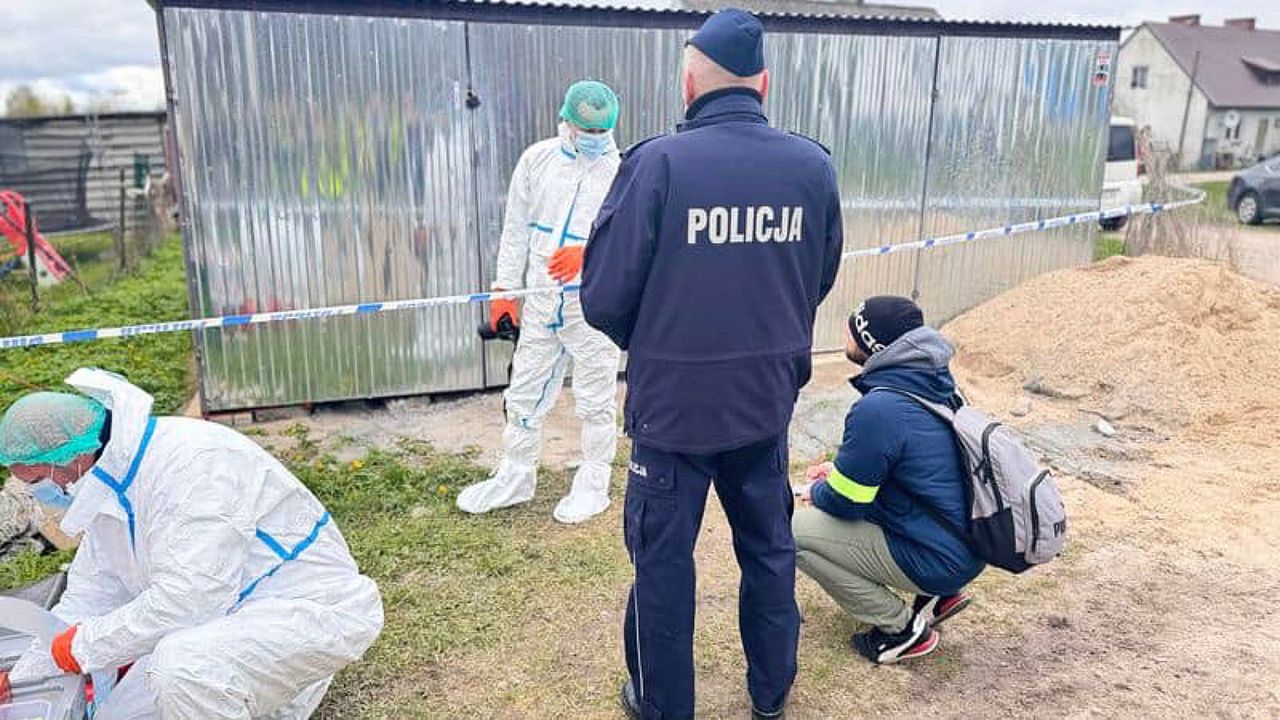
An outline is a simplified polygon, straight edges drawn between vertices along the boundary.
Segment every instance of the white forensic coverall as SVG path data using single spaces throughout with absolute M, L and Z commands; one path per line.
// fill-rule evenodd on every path
M 534 496 L 543 420 L 558 398 L 570 359 L 573 363 L 572 384 L 581 431 L 582 462 L 575 474 L 570 493 L 557 505 L 553 517 L 564 523 L 582 522 L 608 508 L 611 467 L 617 446 L 616 397 L 620 351 L 607 337 L 586 324 L 577 292 L 546 292 L 523 298 L 519 341 L 514 355 L 511 382 L 505 393 L 506 423 L 504 434 L 505 453 L 493 478 L 464 489 L 456 503 L 465 512 L 480 513 L 530 500 Z M 559 286 L 547 273 L 548 262 L 559 247 L 584 244 L 621 162 L 616 148 L 592 160 L 575 151 L 564 127 L 558 136 L 532 145 L 521 156 L 510 183 L 494 288 L 512 289 Z
M 382 602 L 375 582 L 360 574 L 343 537 L 323 506 L 287 469 L 249 439 L 218 424 L 186 418 L 151 418 L 152 397 L 115 374 L 82 368 L 66 381 L 111 410 L 110 438 L 97 465 L 71 488 L 74 498 L 61 526 L 70 535 L 85 532 L 69 573 L 66 591 L 52 613 L 78 628 L 71 650 L 85 674 L 135 664 L 98 710 L 95 720 L 130 718 L 307 718 L 318 707 L 336 672 L 362 656 L 384 626 Z M 46 649 L 21 657 L 10 678 L 24 683 L 49 668 Z

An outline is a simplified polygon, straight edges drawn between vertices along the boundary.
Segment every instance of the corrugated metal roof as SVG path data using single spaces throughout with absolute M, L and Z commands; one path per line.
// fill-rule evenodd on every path
M 857 0 L 735 0 L 731 4 L 721 0 L 659 0 L 632 2 L 618 2 L 614 0 L 579 0 L 575 2 L 561 2 L 552 0 L 478 0 L 495 4 L 572 8 L 603 8 L 617 10 L 713 12 L 729 4 L 764 16 L 821 17 L 853 17 L 898 18 L 914 17 L 938 19 L 942 17 L 935 8 L 901 3 L 868 3 Z M 477 2 L 477 0 L 452 0 L 461 3 Z
M 1264 79 L 1268 73 L 1251 69 L 1247 59 L 1268 63 L 1273 67 L 1280 65 L 1280 31 L 1243 29 L 1211 26 L 1194 26 L 1175 23 L 1146 23 L 1147 27 L 1189 76 L 1195 67 L 1195 83 L 1205 94 L 1212 105 L 1224 108 L 1280 108 L 1280 84 L 1268 84 Z M 1196 53 L 1200 55 L 1197 68 Z
M 836 0 L 734 0 L 733 5 L 758 14 L 769 14 L 813 16 L 866 17 L 908 17 L 941 18 L 935 8 L 903 4 L 866 3 L 853 0 L 848 1 Z M 725 6 L 724 0 L 673 0 L 676 8 L 710 12 Z
M 694 27 L 711 9 L 693 9 L 679 0 L 405 0 L 365 0 L 357 4 L 341 0 L 147 0 L 154 6 L 258 11 L 455 19 L 489 22 L 578 24 L 669 27 Z M 849 12 L 850 4 L 815 0 L 743 0 L 777 7 L 756 12 L 769 30 L 879 34 L 1011 36 L 1117 40 L 1120 26 L 1096 24 L 952 19 L 913 13 L 930 8 L 915 8 L 905 5 L 863 5 L 865 12 Z M 722 7 L 734 4 L 723 0 L 709 0 L 708 6 Z
M 112 121 L 154 119 L 163 122 L 167 112 L 163 110 L 148 111 L 111 112 L 105 113 L 78 113 L 35 116 L 14 118 L 0 117 L 0 123 L 15 125 L 29 125 L 53 121 L 106 122 Z

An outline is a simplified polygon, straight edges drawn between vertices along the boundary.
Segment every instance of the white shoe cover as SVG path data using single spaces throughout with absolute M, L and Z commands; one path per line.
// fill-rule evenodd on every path
M 527 502 L 533 499 L 536 487 L 536 468 L 518 468 L 504 460 L 493 478 L 470 485 L 462 490 L 456 501 L 457 507 L 464 512 L 475 514 L 482 514 L 494 510 Z
M 606 464 L 595 462 L 585 462 L 577 469 L 570 493 L 558 503 L 553 514 L 554 519 L 564 524 L 575 524 L 584 522 L 603 512 L 610 506 L 609 489 L 611 468 Z

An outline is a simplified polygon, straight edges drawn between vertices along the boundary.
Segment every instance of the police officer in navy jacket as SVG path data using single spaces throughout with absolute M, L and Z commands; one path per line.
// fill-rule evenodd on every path
M 747 682 L 756 717 L 780 718 L 795 675 L 799 617 L 794 597 L 795 549 L 790 524 L 793 500 L 788 481 L 787 430 L 799 389 L 809 380 L 814 313 L 834 282 L 842 249 L 840 200 L 834 168 L 825 149 L 814 141 L 771 128 L 762 108 L 769 81 L 764 64 L 762 24 L 747 12 L 727 8 L 708 19 L 686 47 L 683 85 L 688 114 L 676 133 L 645 141 L 629 150 L 599 214 L 586 251 L 581 297 L 586 320 L 629 353 L 625 425 L 633 443 L 625 506 L 625 542 L 636 572 L 626 614 L 625 645 L 630 678 L 623 688 L 623 705 L 633 717 L 679 720 L 694 716 L 693 638 L 695 598 L 694 546 L 712 481 L 731 524 L 741 570 L 740 627 L 749 666 Z

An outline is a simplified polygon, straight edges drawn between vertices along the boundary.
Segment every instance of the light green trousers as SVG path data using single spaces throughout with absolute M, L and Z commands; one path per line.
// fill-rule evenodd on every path
M 797 550 L 797 566 L 814 580 L 848 613 L 857 620 L 876 627 L 887 633 L 897 633 L 904 629 L 912 617 L 912 609 L 894 590 L 922 594 L 916 585 L 906 576 L 893 559 L 881 528 L 869 522 L 840 520 L 812 506 L 796 510 L 793 519 L 793 528 Z

